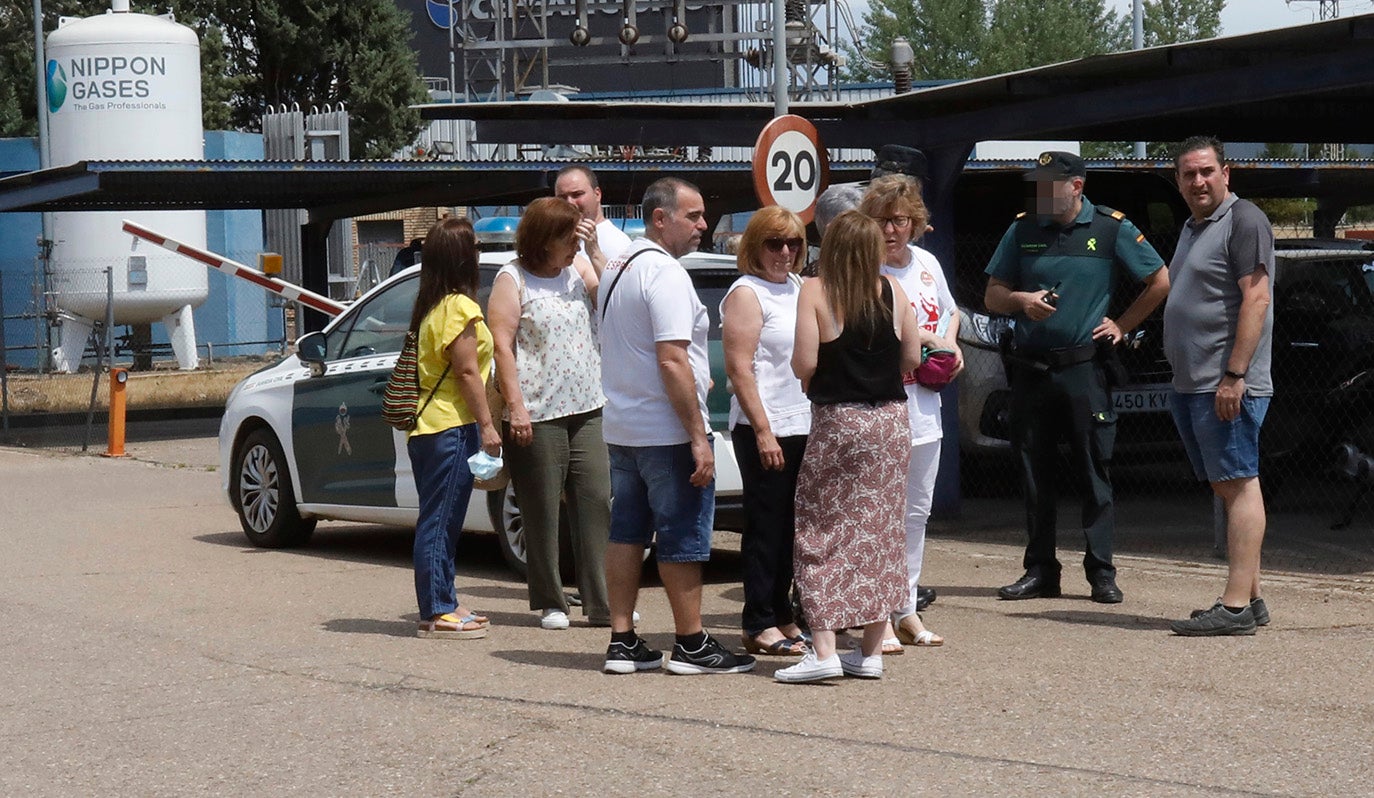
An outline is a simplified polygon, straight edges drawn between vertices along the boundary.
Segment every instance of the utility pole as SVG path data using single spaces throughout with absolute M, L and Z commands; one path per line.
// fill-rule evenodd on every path
M 1316 0 L 1319 4 L 1319 20 L 1323 21 L 1339 17 L 1339 0 Z M 1309 2 L 1313 0 L 1286 0 L 1290 6 L 1293 2 Z

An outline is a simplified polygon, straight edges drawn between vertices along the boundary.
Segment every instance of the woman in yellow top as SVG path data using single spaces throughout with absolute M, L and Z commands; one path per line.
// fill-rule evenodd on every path
M 420 502 L 413 552 L 415 583 L 420 615 L 418 636 L 429 638 L 475 638 L 487 635 L 488 620 L 459 605 L 454 585 L 456 549 L 474 482 L 467 460 L 481 449 L 494 456 L 501 453 L 501 441 L 487 404 L 484 380 L 491 374 L 492 338 L 474 296 L 478 288 L 478 251 L 473 228 L 466 219 L 450 217 L 435 223 L 425 238 L 422 251 L 420 283 L 410 326 L 418 338 L 418 367 L 422 400 L 438 382 L 432 399 L 409 434 L 407 446 Z

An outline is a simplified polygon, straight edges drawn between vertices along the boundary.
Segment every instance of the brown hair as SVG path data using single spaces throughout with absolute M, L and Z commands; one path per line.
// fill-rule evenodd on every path
M 881 301 L 877 289 L 884 252 L 883 232 L 872 218 L 856 210 L 840 213 L 829 225 L 822 243 L 819 261 L 819 276 L 833 312 L 847 326 L 852 326 L 862 334 L 871 335 L 883 323 L 892 324 L 891 308 Z
M 578 209 L 566 201 L 551 196 L 534 200 L 527 206 L 518 224 L 515 234 L 515 248 L 521 264 L 527 268 L 546 265 L 552 257 L 554 245 L 572 235 L 582 217 Z
M 421 254 L 420 281 L 409 330 L 417 332 L 426 315 L 448 295 L 458 293 L 474 298 L 479 285 L 477 243 L 472 224 L 465 218 L 449 216 L 436 222 L 425 236 Z
M 858 209 L 872 218 L 883 216 L 902 215 L 911 216 L 910 240 L 913 241 L 923 235 L 930 218 L 929 212 L 923 200 L 919 181 L 906 175 L 894 174 L 880 177 L 871 182 Z
M 793 262 L 789 270 L 796 274 L 805 264 L 806 249 L 805 242 L 805 228 L 799 216 L 792 211 L 773 205 L 762 208 L 753 214 L 742 235 L 737 254 L 737 268 L 741 273 L 757 276 L 765 274 L 760 256 L 764 240 L 770 237 L 798 237 L 802 239 L 803 245 L 793 253 Z

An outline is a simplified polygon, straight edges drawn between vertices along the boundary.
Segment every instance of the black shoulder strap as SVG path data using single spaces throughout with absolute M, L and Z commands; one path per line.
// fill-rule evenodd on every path
M 611 283 L 604 298 L 602 300 L 601 309 L 602 321 L 604 322 L 607 308 L 612 294 L 621 277 L 623 276 L 629 265 L 636 257 L 652 249 L 660 251 L 657 247 L 649 247 L 636 252 L 626 259 L 625 264 L 619 269 L 615 278 Z

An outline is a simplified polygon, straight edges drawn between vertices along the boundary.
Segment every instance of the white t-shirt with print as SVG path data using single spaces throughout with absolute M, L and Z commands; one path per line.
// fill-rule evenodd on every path
M 645 238 L 635 239 L 623 257 L 612 260 L 602 274 L 598 290 L 599 336 L 601 347 L 602 388 L 606 398 L 603 414 L 603 437 L 608 444 L 636 447 L 672 445 L 690 442 L 690 436 L 673 410 L 659 371 L 656 343 L 664 341 L 686 341 L 704 428 L 710 429 L 706 400 L 710 377 L 706 340 L 710 322 L 705 306 L 700 302 L 686 270 L 665 251 Z
M 933 254 L 913 244 L 909 246 L 912 256 L 910 264 L 902 269 L 884 263 L 880 272 L 895 278 L 906 293 L 920 325 L 925 330 L 936 332 L 942 314 L 956 311 L 955 302 L 940 264 Z M 902 376 L 908 397 L 908 414 L 912 446 L 939 440 L 942 436 L 939 394 L 918 384 L 913 371 Z

